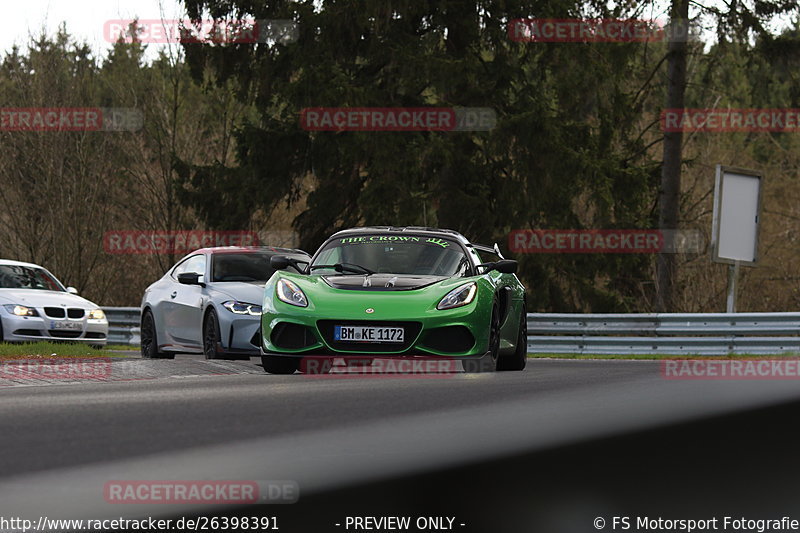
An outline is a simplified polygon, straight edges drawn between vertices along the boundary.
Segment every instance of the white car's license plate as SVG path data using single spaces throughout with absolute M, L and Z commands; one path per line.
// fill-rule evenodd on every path
M 357 326 L 341 326 L 337 325 L 334 329 L 334 337 L 335 341 L 350 342 L 396 343 L 404 343 L 404 328 L 398 327 L 379 327 Z
M 62 322 L 58 321 L 51 321 L 50 325 L 50 329 L 55 330 L 82 330 L 82 324 L 79 322 L 74 322 L 66 321 Z

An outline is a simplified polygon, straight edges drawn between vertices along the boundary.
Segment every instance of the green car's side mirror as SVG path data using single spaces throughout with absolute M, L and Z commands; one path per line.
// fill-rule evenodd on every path
M 301 261 L 285 256 L 276 255 L 270 258 L 270 265 L 273 270 L 283 270 L 291 266 L 293 268 L 299 273 L 305 273 L 305 267 L 301 265 L 307 266 L 309 261 Z
M 518 262 L 514 260 L 508 260 L 504 259 L 494 264 L 495 265 L 494 269 L 502 273 L 507 274 L 516 274 L 518 267 Z
M 279 256 L 277 255 L 270 258 L 270 266 L 275 270 L 283 270 L 287 268 L 291 263 L 291 259 L 285 256 Z
M 484 263 L 477 266 L 485 268 L 484 273 L 488 273 L 494 270 L 504 274 L 516 274 L 518 267 L 518 262 L 514 260 L 508 260 L 504 259 L 496 262 Z

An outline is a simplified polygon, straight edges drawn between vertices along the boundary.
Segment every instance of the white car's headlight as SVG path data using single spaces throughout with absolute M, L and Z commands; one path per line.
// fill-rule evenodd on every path
M 298 286 L 290 280 L 282 278 L 276 283 L 276 292 L 279 299 L 288 304 L 301 307 L 305 307 L 309 304 L 306 296 Z
M 91 309 L 87 315 L 88 319 L 97 320 L 102 320 L 106 318 L 106 316 L 103 310 L 98 308 L 94 309 Z
M 262 313 L 262 307 L 258 305 L 254 304 L 235 301 L 228 301 L 221 304 L 227 309 L 234 314 L 260 316 Z
M 455 288 L 441 299 L 436 308 L 440 310 L 450 309 L 466 305 L 473 301 L 477 292 L 477 286 L 475 282 L 471 282 Z
M 39 313 L 33 308 L 28 307 L 20 305 L 6 304 L 4 306 L 7 311 L 17 316 L 39 316 Z

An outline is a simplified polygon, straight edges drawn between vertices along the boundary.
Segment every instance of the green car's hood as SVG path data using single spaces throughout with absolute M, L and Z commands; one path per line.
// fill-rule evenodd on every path
M 372 291 L 393 291 L 412 290 L 422 288 L 444 280 L 449 278 L 440 276 L 401 275 L 381 273 L 377 273 L 370 275 L 340 275 L 322 276 L 322 279 L 333 288 L 338 289 Z

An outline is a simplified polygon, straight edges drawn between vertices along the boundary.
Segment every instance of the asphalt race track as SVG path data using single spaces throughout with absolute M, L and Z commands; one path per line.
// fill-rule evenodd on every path
M 593 518 L 649 512 L 666 517 L 740 512 L 787 514 L 800 509 L 797 424 L 800 420 L 800 387 L 796 381 L 679 381 L 663 379 L 659 361 L 592 361 L 530 360 L 525 372 L 472 375 L 456 373 L 421 376 L 271 376 L 252 361 L 206 361 L 195 355 L 178 355 L 175 361 L 128 359 L 113 362 L 111 379 L 101 382 L 0 379 L 0 427 L 3 433 L 0 460 L 0 516 L 96 518 L 126 516 L 178 516 L 267 513 L 281 519 L 280 531 L 342 531 L 346 515 L 453 515 L 458 531 L 594 531 Z M 109 480 L 173 480 L 290 480 L 300 486 L 297 504 L 232 508 L 170 504 L 124 505 L 106 503 L 102 489 Z

